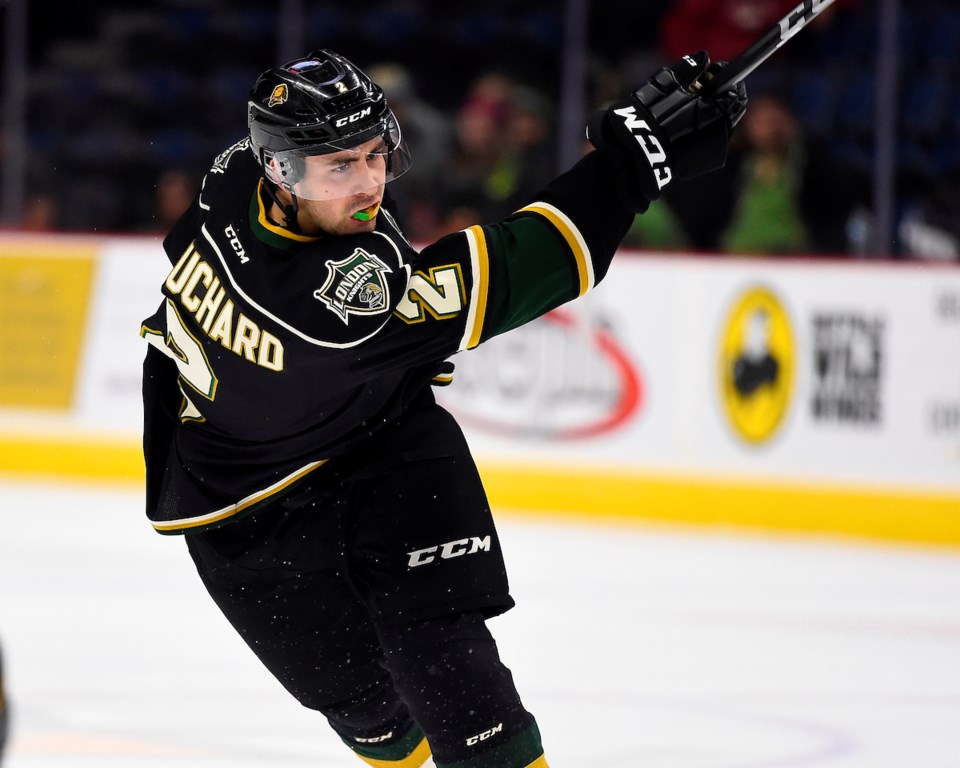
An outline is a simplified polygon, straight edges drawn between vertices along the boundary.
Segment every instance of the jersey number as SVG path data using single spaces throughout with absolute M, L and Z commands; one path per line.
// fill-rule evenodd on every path
M 411 276 L 405 293 L 394 312 L 408 323 L 416 323 L 425 320 L 428 312 L 435 319 L 447 319 L 458 315 L 463 308 L 464 302 L 464 291 L 462 275 L 459 265 L 453 264 L 429 269 L 429 275 L 418 271 Z
M 187 329 L 173 303 L 168 300 L 166 304 L 166 316 L 167 334 L 165 340 L 165 351 L 175 362 L 182 380 L 186 382 L 190 387 L 205 398 L 212 401 L 215 396 L 218 382 L 203 348 Z M 186 401 L 180 415 L 183 420 L 203 418 L 202 413 L 196 407 L 187 394 L 183 392 Z

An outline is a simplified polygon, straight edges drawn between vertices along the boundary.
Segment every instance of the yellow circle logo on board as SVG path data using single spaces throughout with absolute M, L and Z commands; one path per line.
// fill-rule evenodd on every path
M 780 427 L 788 410 L 793 389 L 795 366 L 795 344 L 789 317 L 784 306 L 773 292 L 764 288 L 754 288 L 745 293 L 734 305 L 724 325 L 720 356 L 720 376 L 723 407 L 729 422 L 738 436 L 749 443 L 758 444 L 769 440 Z

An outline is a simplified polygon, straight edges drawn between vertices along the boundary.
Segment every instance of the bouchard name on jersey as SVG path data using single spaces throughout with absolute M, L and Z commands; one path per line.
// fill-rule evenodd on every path
M 225 524 L 288 492 L 331 459 L 358 450 L 434 384 L 449 382 L 450 356 L 525 323 L 590 290 L 604 275 L 633 215 L 618 200 L 607 166 L 593 152 L 551 183 L 525 207 L 500 222 L 473 226 L 417 250 L 407 241 L 385 201 L 373 232 L 320 238 L 296 234 L 270 222 L 260 166 L 245 138 L 219 156 L 205 177 L 200 194 L 163 241 L 171 268 L 161 287 L 163 298 L 156 312 L 142 323 L 141 336 L 150 344 L 144 364 L 144 448 L 147 470 L 147 515 L 160 533 L 187 533 Z

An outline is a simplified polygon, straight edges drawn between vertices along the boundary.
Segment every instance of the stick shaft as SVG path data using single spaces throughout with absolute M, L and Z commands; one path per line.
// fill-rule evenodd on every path
M 707 94 L 723 92 L 741 81 L 819 14 L 832 4 L 835 0 L 803 0 L 803 2 L 786 15 L 773 27 L 754 43 L 738 55 L 714 77 L 703 85 Z

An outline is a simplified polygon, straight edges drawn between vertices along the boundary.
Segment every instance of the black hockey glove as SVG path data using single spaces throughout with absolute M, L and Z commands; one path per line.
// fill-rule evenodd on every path
M 702 96 L 700 79 L 726 65 L 722 62 L 711 66 L 708 53 L 702 51 L 686 56 L 671 66 L 658 70 L 649 81 L 632 95 L 595 114 L 588 125 L 587 136 L 591 143 L 606 156 L 614 169 L 617 187 L 621 199 L 630 210 L 644 212 L 650 202 L 659 198 L 664 187 L 674 178 L 689 179 L 720 168 L 725 164 L 731 131 L 744 114 L 747 102 L 746 88 L 743 82 L 716 96 Z

